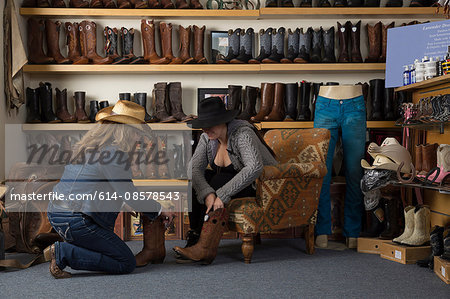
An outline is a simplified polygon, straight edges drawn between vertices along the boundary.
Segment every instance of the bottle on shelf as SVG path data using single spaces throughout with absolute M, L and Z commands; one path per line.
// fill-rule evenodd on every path
M 413 64 L 412 64 L 410 65 L 409 66 L 410 80 L 410 84 L 412 84 L 416 83 L 416 73 L 415 68 Z
M 403 78 L 403 85 L 405 86 L 410 84 L 410 72 L 408 66 L 409 65 L 405 65 L 404 67 Z

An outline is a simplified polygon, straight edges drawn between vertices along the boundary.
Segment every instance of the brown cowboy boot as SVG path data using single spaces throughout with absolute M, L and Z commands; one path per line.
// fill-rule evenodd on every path
M 102 0 L 91 0 L 90 7 L 93 8 L 103 8 L 103 5 Z
M 159 26 L 160 30 L 162 56 L 171 61 L 176 57 L 173 56 L 172 45 L 172 24 L 170 23 L 160 22 Z
M 112 0 L 102 0 L 103 7 L 106 8 L 117 8 L 117 7 L 116 3 Z
M 144 53 L 144 59 L 152 64 L 167 64 L 171 61 L 166 58 L 158 56 L 155 47 L 155 26 L 153 20 L 149 20 L 141 19 L 141 31 Z
M 421 144 L 415 146 L 415 164 L 414 164 L 416 172 L 419 174 L 427 174 L 422 172 L 422 157 L 423 145 Z
M 181 82 L 172 82 L 168 84 L 169 95 L 169 99 L 171 108 L 171 112 L 172 116 L 176 118 L 177 120 L 182 122 L 186 122 L 193 119 L 195 117 L 192 115 L 187 115 L 183 112 L 182 103 L 182 95 Z
M 128 0 L 117 0 L 117 4 L 119 9 L 123 9 L 130 8 L 132 7 L 131 2 Z
M 67 58 L 64 58 L 61 53 L 59 47 L 59 36 L 61 24 L 59 21 L 54 22 L 50 20 L 46 20 L 45 23 L 47 44 L 48 56 L 52 57 L 58 64 L 67 64 L 71 63 L 71 60 Z
M 152 9 L 157 8 L 161 8 L 161 5 L 158 0 L 148 0 L 148 8 Z
M 66 5 L 64 1 L 62 0 L 52 0 L 51 6 L 54 8 L 66 8 Z
M 261 83 L 261 106 L 259 111 L 257 115 L 251 117 L 251 121 L 256 122 L 261 121 L 271 112 L 274 101 L 274 95 L 275 83 Z
M 433 143 L 435 144 L 427 144 L 423 145 L 422 152 L 422 169 L 425 173 L 425 174 L 437 166 L 437 150 L 439 146 L 437 143 Z
M 161 0 L 161 5 L 163 9 L 171 9 L 175 8 L 175 6 L 172 2 L 171 0 Z
M 64 122 L 75 122 L 76 120 L 75 116 L 71 115 L 68 111 L 67 106 L 67 89 L 63 89 L 62 91 L 57 88 L 55 88 L 56 94 L 56 98 L 55 96 L 56 102 L 56 116 Z
M 208 62 L 204 55 L 204 35 L 206 27 L 205 26 L 201 27 L 201 28 L 195 25 L 193 26 L 194 30 L 194 60 L 195 60 L 197 64 L 207 64 Z
M 89 6 L 89 2 L 84 0 L 70 0 L 69 3 L 69 7 L 76 8 L 88 8 Z
M 381 33 L 381 54 L 378 62 L 383 63 L 387 62 L 386 61 L 387 40 L 387 30 L 395 27 L 395 22 L 392 22 L 391 24 L 385 25 L 382 24 Z
M 191 26 L 189 26 L 185 28 L 181 25 L 179 25 L 180 45 L 180 56 L 173 59 L 172 60 L 170 64 L 182 64 L 180 63 L 186 64 L 195 63 L 194 59 L 190 55 L 190 40 Z
M 145 160 L 146 160 L 145 177 L 145 178 L 150 179 L 154 179 L 158 178 L 158 168 L 156 163 L 158 157 L 158 153 L 157 138 L 155 137 L 149 137 L 145 136 L 144 139 L 146 155 Z
M 142 215 L 141 218 L 143 226 L 143 249 L 135 256 L 136 260 L 136 266 L 139 267 L 145 266 L 149 263 L 157 264 L 158 263 L 163 263 L 166 254 L 165 247 L 165 226 L 163 222 L 163 217 L 159 216 L 151 222 L 147 217 Z
M 159 122 L 165 123 L 174 122 L 177 120 L 174 116 L 169 115 L 168 110 L 166 107 L 170 108 L 167 102 L 168 101 L 167 88 L 167 83 L 163 82 L 159 82 L 161 83 L 156 83 L 154 86 L 154 101 L 155 113 L 153 114 Z
M 75 112 L 74 114 L 76 118 L 76 121 L 82 123 L 86 123 L 90 122 L 90 121 L 85 111 L 85 92 L 78 91 L 74 93 L 75 108 Z
M 148 8 L 148 1 L 146 0 L 130 0 L 131 2 L 131 3 L 135 9 L 143 9 Z
M 184 258 L 186 258 L 195 261 L 201 261 L 205 264 L 210 264 L 216 257 L 220 241 L 223 234 L 227 229 L 227 223 L 229 215 L 225 209 L 218 209 L 209 213 L 209 218 L 203 225 L 199 240 L 194 246 L 183 248 L 176 246 L 173 250 Z
M 43 48 L 43 42 L 45 26 L 43 20 L 37 20 L 33 18 L 28 18 L 28 42 L 27 40 L 28 47 L 28 59 L 30 63 L 35 64 L 46 64 L 53 63 L 56 61 L 51 57 L 45 55 Z
M 367 24 L 367 28 L 369 45 L 369 54 L 365 61 L 367 63 L 375 63 L 379 61 L 381 50 L 381 30 L 382 24 L 383 23 L 379 22 L 374 25 Z
M 158 157 L 160 154 L 163 159 L 162 158 L 162 162 L 159 161 L 158 170 L 159 178 L 163 179 L 167 179 L 170 177 L 168 164 L 169 162 L 167 156 L 168 158 L 167 151 L 167 135 L 165 134 L 166 135 L 161 135 L 157 137 L 158 147 Z
M 351 23 L 352 22 L 348 21 L 343 25 L 341 25 L 338 21 L 337 24 L 337 32 L 339 44 L 339 50 L 338 63 L 346 63 L 350 62 L 350 55 L 348 46 L 348 42 L 350 38 L 350 31 Z
M 360 47 L 360 35 L 361 29 L 360 31 L 361 25 L 361 20 L 354 25 L 350 23 L 350 27 L 351 47 L 351 52 L 350 61 L 353 63 L 362 63 L 363 61 L 361 54 Z
M 284 102 L 286 85 L 282 83 L 275 83 L 274 99 L 274 103 L 272 109 L 272 110 L 269 115 L 265 116 L 264 119 L 266 121 L 279 121 L 284 120 L 285 116 L 285 113 Z
M 175 5 L 177 9 L 188 9 L 189 7 L 189 5 L 186 0 L 176 0 Z
M 203 7 L 199 0 L 191 0 L 190 3 L 190 5 L 189 5 L 191 9 L 203 9 Z
M 74 23 L 66 22 L 65 27 L 67 38 L 68 53 L 68 57 L 73 63 L 74 64 L 85 64 L 89 63 L 89 59 L 87 57 L 81 56 L 81 51 L 79 41 L 79 36 L 78 23 Z
M 82 55 L 87 57 L 91 61 L 95 64 L 111 64 L 114 60 L 110 57 L 102 57 L 97 54 L 96 47 L 96 23 L 94 22 L 84 20 L 80 23 L 78 27 L 80 32 L 80 42 Z
M 54 244 L 53 244 L 45 249 L 44 250 L 44 260 L 46 261 L 50 261 L 49 270 L 53 277 L 57 279 L 70 278 L 72 275 L 68 272 L 61 269 L 60 269 L 56 263 L 55 246 Z

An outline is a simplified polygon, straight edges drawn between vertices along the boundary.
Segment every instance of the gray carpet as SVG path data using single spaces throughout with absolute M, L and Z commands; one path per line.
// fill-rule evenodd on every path
M 431 271 L 414 265 L 404 265 L 383 259 L 376 255 L 358 253 L 352 250 L 339 251 L 327 250 L 317 250 L 315 255 L 309 256 L 304 253 L 304 241 L 300 239 L 294 240 L 262 240 L 262 244 L 256 246 L 251 265 L 244 264 L 240 252 L 240 240 L 226 240 L 221 242 L 218 256 L 212 265 L 187 264 L 181 265 L 175 263 L 172 247 L 176 245 L 184 245 L 183 241 L 166 241 L 167 255 L 164 264 L 154 265 L 136 269 L 131 275 L 108 275 L 96 273 L 77 271 L 72 279 L 54 280 L 48 272 L 48 264 L 41 264 L 25 270 L 0 272 L 0 298 L 119 298 L 242 298 L 329 298 L 450 298 L 450 286 L 445 284 Z M 128 243 L 134 252 L 139 252 L 142 242 L 135 241 Z

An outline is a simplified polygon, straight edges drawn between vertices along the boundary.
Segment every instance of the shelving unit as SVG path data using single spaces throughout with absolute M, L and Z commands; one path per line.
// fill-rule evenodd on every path
M 133 183 L 136 187 L 188 187 L 189 183 L 189 181 L 188 180 L 168 179 L 135 179 L 134 178 Z
M 423 89 L 435 86 L 446 83 L 450 81 L 450 74 L 449 74 L 437 77 L 431 79 L 408 85 L 395 88 L 395 92 L 401 91 L 405 91 L 412 92 L 421 89 Z

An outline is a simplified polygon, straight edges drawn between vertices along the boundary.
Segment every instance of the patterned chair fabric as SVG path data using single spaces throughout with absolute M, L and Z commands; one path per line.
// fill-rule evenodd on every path
M 256 198 L 239 198 L 231 200 L 227 207 L 230 214 L 229 225 L 230 230 L 246 234 L 265 232 L 309 224 L 315 225 L 318 202 L 323 179 L 327 172 L 325 162 L 330 136 L 329 130 L 324 129 L 279 129 L 268 131 L 263 138 L 274 151 L 280 164 L 273 166 L 266 166 L 256 183 Z

